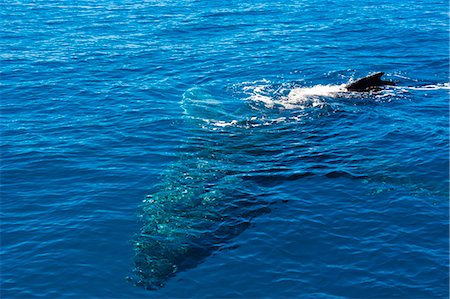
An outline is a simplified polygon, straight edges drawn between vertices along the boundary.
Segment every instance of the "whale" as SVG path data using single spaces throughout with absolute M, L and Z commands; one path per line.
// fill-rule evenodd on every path
M 377 72 L 361 78 L 360 78 L 349 83 L 345 86 L 346 90 L 352 92 L 366 92 L 376 90 L 380 90 L 383 86 L 394 85 L 395 85 L 395 82 L 382 80 L 382 76 L 386 73 L 382 72 Z
M 134 277 L 129 279 L 136 285 L 151 290 L 159 289 L 180 272 L 197 266 L 210 255 L 233 246 L 230 241 L 250 227 L 254 218 L 271 212 L 271 207 L 279 199 L 267 185 L 315 175 L 310 171 L 303 170 L 297 166 L 294 174 L 285 173 L 286 165 L 275 165 L 260 153 L 269 151 L 275 155 L 283 155 L 284 142 L 282 136 L 290 133 L 284 130 L 277 130 L 267 135 L 267 130 L 263 128 L 269 123 L 278 123 L 281 118 L 267 119 L 267 111 L 259 105 L 221 96 L 218 100 L 208 90 L 195 86 L 185 92 L 180 103 L 182 110 L 181 126 L 183 133 L 177 153 L 177 158 L 160 176 L 157 183 L 142 204 L 139 216 L 142 226 L 133 241 L 135 253 L 134 260 Z M 378 72 L 348 83 L 346 87 L 348 92 L 367 92 L 395 83 L 381 79 L 384 73 Z M 303 130 L 316 130 L 315 125 L 308 121 L 316 116 L 312 110 L 302 126 Z M 297 115 L 291 115 L 285 119 L 299 122 Z M 339 172 L 331 172 L 325 176 L 340 176 Z M 303 159 L 316 159 L 302 152 Z M 245 117 L 256 113 L 261 112 L 259 117 Z

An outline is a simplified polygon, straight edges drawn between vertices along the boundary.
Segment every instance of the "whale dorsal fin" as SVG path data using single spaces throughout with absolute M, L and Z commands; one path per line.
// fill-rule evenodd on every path
M 382 72 L 376 72 L 378 73 L 371 74 L 365 77 L 356 80 L 346 85 L 346 89 L 349 91 L 369 91 L 378 87 L 385 85 L 392 85 L 395 83 L 388 81 L 384 81 L 380 78 L 386 73 Z

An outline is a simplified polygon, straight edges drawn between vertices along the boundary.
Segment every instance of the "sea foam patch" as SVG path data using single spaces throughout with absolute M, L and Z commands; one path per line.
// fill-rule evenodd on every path
M 316 85 L 309 87 L 302 87 L 296 86 L 290 83 L 280 84 L 271 84 L 267 81 L 256 81 L 252 83 L 246 82 L 248 85 L 244 86 L 243 89 L 244 93 L 248 95 L 245 99 L 249 101 L 262 104 L 267 108 L 275 108 L 277 107 L 285 109 L 302 109 L 318 107 L 319 108 L 323 107 L 326 103 L 326 98 L 334 98 L 342 96 L 342 92 L 346 92 L 345 84 L 337 85 Z
M 417 90 L 450 90 L 450 83 L 448 82 L 444 83 L 426 85 L 418 87 L 411 87 L 408 89 Z

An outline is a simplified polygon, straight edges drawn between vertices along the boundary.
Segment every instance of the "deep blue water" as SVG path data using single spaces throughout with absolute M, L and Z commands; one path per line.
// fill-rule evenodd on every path
M 137 298 L 222 297 L 251 298 L 311 297 L 318 298 L 449 298 L 449 9 L 447 1 L 343 1 L 103 1 L 18 1 L 1 1 L 1 298 Z M 397 82 L 397 86 L 369 94 L 331 92 L 353 79 L 377 71 L 386 71 L 385 78 Z

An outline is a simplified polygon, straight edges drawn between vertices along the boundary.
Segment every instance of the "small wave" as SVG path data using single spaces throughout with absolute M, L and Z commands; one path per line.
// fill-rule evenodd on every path
M 240 120 L 233 120 L 229 121 L 217 120 L 203 119 L 204 123 L 208 125 L 213 126 L 212 130 L 217 130 L 221 128 L 229 127 L 246 128 L 254 128 L 264 126 L 269 126 L 277 124 L 284 123 L 290 121 L 299 121 L 303 115 L 297 115 L 298 116 L 272 118 L 269 118 L 265 116 L 254 116 Z M 208 128 L 208 126 L 203 126 L 203 128 Z
M 448 83 L 443 83 L 427 85 L 416 87 L 408 87 L 408 89 L 415 90 L 450 90 L 450 83 L 446 82 Z

